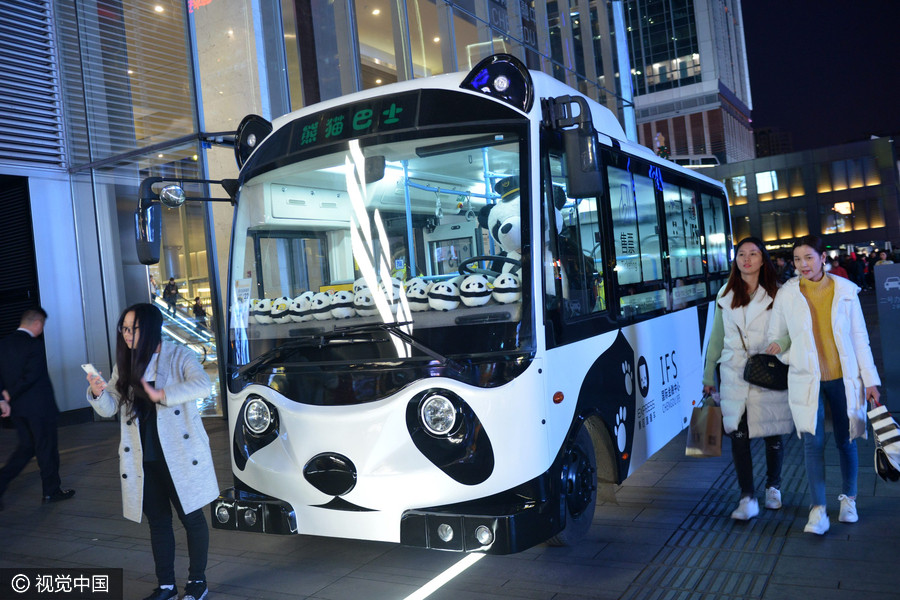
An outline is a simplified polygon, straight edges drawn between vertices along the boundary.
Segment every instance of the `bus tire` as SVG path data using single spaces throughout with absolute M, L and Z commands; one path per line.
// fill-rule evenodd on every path
M 573 441 L 567 448 L 564 456 L 561 476 L 564 495 L 566 522 L 564 529 L 547 540 L 547 544 L 553 546 L 566 546 L 575 544 L 583 538 L 590 529 L 595 511 L 597 494 L 597 462 L 592 438 L 586 426 L 582 425 Z

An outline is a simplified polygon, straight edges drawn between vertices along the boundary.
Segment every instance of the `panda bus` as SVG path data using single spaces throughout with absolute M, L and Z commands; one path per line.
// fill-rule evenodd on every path
M 612 113 L 544 73 L 530 72 L 512 55 L 494 55 L 470 71 L 402 82 L 313 105 L 268 123 L 251 115 L 234 134 L 240 179 L 221 182 L 235 200 L 227 308 L 227 412 L 233 483 L 212 505 L 212 524 L 218 528 L 274 534 L 303 534 L 395 542 L 411 546 L 466 552 L 515 553 L 540 543 L 571 544 L 588 532 L 597 502 L 684 429 L 702 388 L 701 350 L 715 295 L 727 276 L 732 243 L 726 193 L 720 183 L 662 159 L 628 139 Z M 138 215 L 139 245 L 152 242 L 157 179 L 143 187 Z

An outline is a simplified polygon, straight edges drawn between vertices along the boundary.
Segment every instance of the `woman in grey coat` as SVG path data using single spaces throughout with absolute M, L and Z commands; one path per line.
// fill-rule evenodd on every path
M 119 453 L 124 517 L 140 523 L 142 511 L 147 517 L 151 534 L 151 543 L 159 586 L 145 600 L 178 599 L 174 570 L 175 545 L 171 506 L 175 508 L 188 536 L 189 572 L 183 600 L 200 600 L 208 596 L 205 574 L 209 542 L 208 526 L 202 509 L 219 495 L 209 444 L 195 401 L 210 393 L 210 380 L 189 349 L 161 341 L 162 313 L 152 304 L 137 304 L 126 309 L 119 318 L 115 367 L 108 384 L 99 376 L 89 375 L 88 400 L 98 414 L 108 417 L 119 413 L 121 434 Z

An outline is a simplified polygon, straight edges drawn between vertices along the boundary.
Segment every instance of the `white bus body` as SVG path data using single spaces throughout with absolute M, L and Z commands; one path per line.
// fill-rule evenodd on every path
M 599 486 L 617 484 L 683 430 L 702 385 L 701 349 L 711 302 L 727 274 L 731 247 L 726 195 L 721 183 L 663 160 L 627 139 L 613 113 L 545 74 L 527 71 L 512 57 L 498 54 L 469 72 L 408 81 L 317 104 L 277 119 L 265 140 L 237 140 L 254 148 L 242 166 L 233 235 L 228 312 L 227 405 L 234 483 L 213 505 L 213 525 L 219 528 L 378 540 L 455 551 L 517 552 L 544 541 L 573 543 L 589 528 Z M 481 268 L 490 287 L 481 297 L 471 270 Z M 414 289 L 431 285 L 427 311 Z

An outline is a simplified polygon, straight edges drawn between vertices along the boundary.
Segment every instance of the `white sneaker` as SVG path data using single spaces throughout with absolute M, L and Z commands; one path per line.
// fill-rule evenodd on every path
M 830 529 L 830 522 L 826 510 L 824 506 L 813 506 L 810 512 L 808 522 L 804 528 L 804 532 L 813 533 L 818 535 L 822 535 Z
M 841 493 L 838 498 L 840 502 L 840 507 L 839 522 L 854 523 L 858 521 L 858 516 L 855 499 L 853 499 Z
M 745 497 L 740 500 L 739 505 L 731 514 L 732 519 L 745 521 L 755 517 L 759 514 L 759 507 L 758 502 L 755 498 Z
M 781 494 L 779 489 L 772 487 L 766 488 L 766 493 L 765 508 L 775 510 L 782 508 Z

